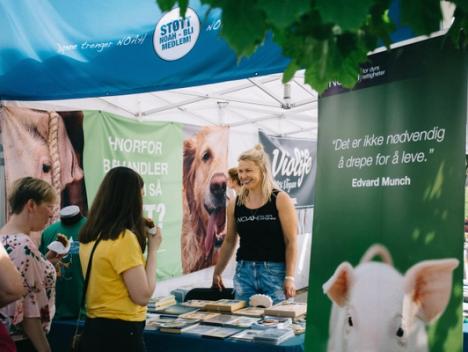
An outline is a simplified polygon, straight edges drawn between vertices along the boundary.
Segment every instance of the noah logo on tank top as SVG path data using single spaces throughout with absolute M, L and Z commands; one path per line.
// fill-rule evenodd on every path
M 278 218 L 271 214 L 266 214 L 268 215 L 257 215 L 243 216 L 237 217 L 237 222 L 240 223 L 252 221 L 276 221 L 277 219 Z

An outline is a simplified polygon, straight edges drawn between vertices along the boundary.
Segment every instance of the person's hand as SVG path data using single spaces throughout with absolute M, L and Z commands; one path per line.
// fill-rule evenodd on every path
M 46 254 L 46 258 L 55 266 L 64 256 L 64 254 L 58 254 L 57 252 L 49 250 Z
M 296 290 L 294 280 L 290 278 L 285 278 L 284 283 L 284 291 L 286 298 L 287 299 L 295 296 L 296 294 Z
M 212 288 L 219 289 L 217 290 L 222 291 L 225 287 L 222 278 L 221 274 L 215 273 L 213 275 Z
M 162 234 L 161 230 L 159 226 L 156 226 L 156 233 L 154 234 L 155 235 L 147 233 L 148 241 L 148 251 L 154 251 L 154 252 L 158 250 L 162 241 Z

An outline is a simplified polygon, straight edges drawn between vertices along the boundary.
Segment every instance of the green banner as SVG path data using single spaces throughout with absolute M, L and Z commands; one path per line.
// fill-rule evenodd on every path
M 308 311 L 305 350 L 317 352 L 372 351 L 462 351 L 462 304 L 464 188 L 465 168 L 464 162 L 466 110 L 466 61 L 460 53 L 448 47 L 442 37 L 371 56 L 363 68 L 359 84 L 351 92 L 335 85 L 319 99 L 318 161 L 308 303 Z
M 119 117 L 109 113 L 93 111 L 86 111 L 83 125 L 85 141 L 84 154 L 84 169 L 88 203 L 91 204 L 99 186 L 106 172 L 115 166 L 127 166 L 138 172 L 143 178 L 145 183 L 144 196 L 144 214 L 162 225 L 164 239 L 158 254 L 158 279 L 165 279 L 177 276 L 182 274 L 180 239 L 182 212 L 182 156 L 183 138 L 181 125 L 176 123 L 137 122 Z

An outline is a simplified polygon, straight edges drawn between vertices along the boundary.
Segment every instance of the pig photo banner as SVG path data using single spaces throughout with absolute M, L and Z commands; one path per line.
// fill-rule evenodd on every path
M 144 215 L 153 219 L 158 225 L 162 227 L 164 239 L 158 252 L 158 278 L 162 279 L 182 275 L 181 258 L 180 234 L 182 223 L 182 150 L 183 144 L 182 125 L 177 123 L 147 122 L 135 122 L 106 112 L 90 111 L 85 111 L 83 124 L 84 136 L 84 169 L 88 203 L 91 205 L 100 184 L 106 172 L 117 166 L 126 166 L 138 172 L 144 180 L 144 192 L 143 205 Z
M 270 159 L 273 177 L 278 186 L 283 190 L 288 193 L 293 200 L 296 208 L 302 208 L 313 207 L 314 201 L 314 187 L 316 171 L 316 142 L 308 139 L 291 138 L 270 136 L 259 130 L 259 139 Z
M 466 56 L 450 47 L 450 41 L 440 37 L 369 56 L 368 62 L 361 70 L 360 81 L 353 90 L 346 90 L 337 84 L 320 96 L 316 193 L 309 283 L 308 310 L 305 350 L 317 352 L 372 351 L 400 351 L 417 352 L 440 351 L 462 352 L 462 309 L 464 188 L 465 170 L 465 135 L 467 87 Z

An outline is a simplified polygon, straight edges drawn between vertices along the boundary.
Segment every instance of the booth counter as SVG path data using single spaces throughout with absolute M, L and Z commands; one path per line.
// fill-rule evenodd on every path
M 221 351 L 226 352 L 304 352 L 304 334 L 296 336 L 286 341 L 279 345 L 275 345 L 238 341 L 227 339 L 222 340 L 218 339 L 213 339 L 196 336 L 181 334 L 162 333 L 154 330 L 145 330 L 144 334 L 147 351 L 172 352 L 184 352 L 188 351 L 193 352 Z M 72 337 L 74 332 L 76 321 L 70 320 L 62 320 L 60 321 L 54 321 L 49 335 L 49 339 L 52 350 L 57 351 L 68 351 Z

